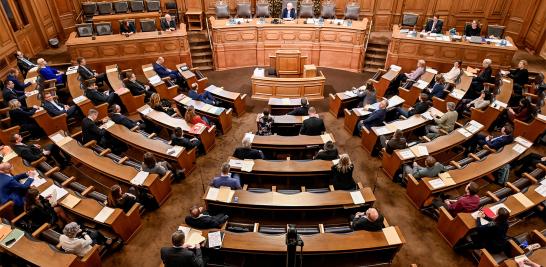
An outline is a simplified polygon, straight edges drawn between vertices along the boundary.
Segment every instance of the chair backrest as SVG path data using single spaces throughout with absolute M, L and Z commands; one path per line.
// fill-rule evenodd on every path
M 326 19 L 330 19 L 335 18 L 335 3 L 331 2 L 326 2 L 322 4 L 321 11 L 321 17 Z
M 112 33 L 112 27 L 111 22 L 98 22 L 100 23 L 95 23 L 95 26 L 97 35 L 101 36 L 102 35 L 111 35 Z
M 303 4 L 303 2 L 300 6 L 299 17 L 302 18 L 313 18 L 314 16 L 314 7 L 312 3 L 310 4 Z
M 256 12 L 255 16 L 259 18 L 262 17 L 270 17 L 269 3 L 265 2 L 261 3 L 257 3 L 256 6 Z
M 177 5 L 175 1 L 168 1 L 170 2 L 165 2 L 165 9 L 170 10 L 177 10 Z
M 216 17 L 217 19 L 230 18 L 229 9 L 228 4 L 223 1 L 218 1 L 215 6 L 216 12 Z
M 81 24 L 77 24 L 76 26 L 77 32 L 79 37 L 88 37 L 93 35 L 93 28 L 92 23 L 83 23 Z
M 130 3 L 131 11 L 134 12 L 143 12 L 144 10 L 144 4 L 143 0 L 132 0 Z
M 96 14 L 97 10 L 97 4 L 94 2 L 85 2 L 81 4 L 83 5 L 82 6 L 83 12 L 85 15 L 92 15 Z
M 118 1 L 113 3 L 114 7 L 115 13 L 127 13 L 128 11 L 128 2 L 126 1 Z
M 412 13 L 403 13 L 402 26 L 415 26 L 419 17 L 419 15 Z
M 244 3 L 237 3 L 237 17 L 251 18 L 252 17 L 251 10 L 251 4 L 248 2 Z
M 359 17 L 360 7 L 359 5 L 353 2 L 350 2 L 352 3 L 347 4 L 345 11 L 345 19 L 358 20 Z
M 142 32 L 150 32 L 155 31 L 157 30 L 156 23 L 155 19 L 141 19 L 140 21 Z
M 492 35 L 496 37 L 497 38 L 503 38 L 504 36 L 504 34 L 505 26 L 497 25 L 488 25 L 487 32 L 487 36 L 491 36 Z
M 155 12 L 160 11 L 160 1 L 154 0 L 147 0 L 146 3 L 147 11 L 151 12 Z
M 113 9 L 112 7 L 112 3 L 110 2 L 98 2 L 97 5 L 98 10 L 100 15 L 109 14 L 111 14 Z

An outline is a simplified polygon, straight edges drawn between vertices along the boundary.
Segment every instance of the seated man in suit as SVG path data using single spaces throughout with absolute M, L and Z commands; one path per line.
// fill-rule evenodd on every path
M 379 137 L 381 146 L 385 148 L 386 153 L 390 155 L 395 151 L 393 150 L 402 149 L 403 149 L 407 147 L 407 142 L 405 138 L 404 137 L 402 130 L 398 129 L 394 132 L 394 133 L 391 139 L 387 140 L 385 136 L 383 135 Z
M 430 108 L 431 104 L 428 100 L 428 95 L 425 93 L 421 93 L 419 96 L 418 101 L 411 107 L 407 110 L 406 110 L 401 107 L 396 108 L 397 116 L 401 115 L 405 117 L 408 118 L 416 114 L 421 114 L 425 112 Z
M 172 15 L 166 14 L 164 18 L 164 19 L 161 20 L 161 27 L 162 31 L 175 31 L 176 29 L 176 24 L 174 20 L 171 16 Z
M 223 163 L 221 170 L 221 175 L 217 177 L 216 177 L 212 180 L 211 185 L 216 188 L 218 188 L 222 186 L 226 186 L 229 187 L 234 190 L 241 189 L 240 181 L 240 177 L 236 174 L 235 175 L 234 173 L 232 178 L 231 175 L 229 171 L 230 167 L 229 163 L 225 162 L 227 163 Z
M 23 173 L 16 175 L 12 175 L 13 165 L 8 162 L 0 163 L 0 206 L 11 200 L 14 202 L 14 213 L 16 214 L 20 213 L 23 209 L 24 201 L 24 197 L 28 189 L 32 183 L 34 179 L 31 177 L 35 177 L 36 173 L 35 171 L 31 171 Z M 19 180 L 29 178 L 23 183 L 19 182 Z
M 292 20 L 296 19 L 296 11 L 293 7 L 293 4 L 290 2 L 288 2 L 286 6 L 287 7 L 283 9 L 282 14 L 282 19 L 287 19 Z
M 264 156 L 262 151 L 257 149 L 252 149 L 251 146 L 251 139 L 247 137 L 244 137 L 242 141 L 242 147 L 240 147 L 236 148 L 233 154 L 233 157 L 235 157 L 239 159 L 264 159 Z
M 208 91 L 205 90 L 202 94 L 198 94 L 198 84 L 196 83 L 192 83 L 190 91 L 189 89 L 188 95 L 191 99 L 203 102 L 207 104 L 213 105 L 217 105 L 217 102 L 213 95 Z
M 300 116 L 307 116 L 308 114 L 309 107 L 309 103 L 307 99 L 305 98 L 301 98 L 301 106 L 296 108 L 293 110 L 287 113 L 287 115 Z
M 125 84 L 126 86 L 130 91 L 133 96 L 137 96 L 140 95 L 145 94 L 145 102 L 148 102 L 151 96 L 154 92 L 150 86 L 138 81 L 135 74 L 131 72 L 132 73 L 128 74 L 127 80 Z
M 54 144 L 47 144 L 43 149 L 39 144 L 35 144 L 29 145 L 23 143 L 23 137 L 19 134 L 14 134 L 10 137 L 10 141 L 12 144 L 12 148 L 15 153 L 25 160 L 31 163 L 39 159 L 43 156 L 47 157 L 51 157 L 63 168 L 69 165 L 70 160 L 68 156 L 61 152 L 58 146 Z
M 171 236 L 172 243 L 172 247 L 165 247 L 161 248 L 160 253 L 162 261 L 165 267 L 178 267 L 182 266 L 203 267 L 205 266 L 205 264 L 202 257 L 202 253 L 200 247 L 200 243 L 193 246 L 185 244 L 185 235 L 183 231 L 175 231 Z
M 467 144 L 468 152 L 475 152 L 477 149 L 477 147 L 482 147 L 485 145 L 493 149 L 498 150 L 508 144 L 512 143 L 515 140 L 512 134 L 513 130 L 512 126 L 510 124 L 506 124 L 505 126 L 501 128 L 501 133 L 499 136 L 495 137 L 491 135 L 479 134 L 474 136 Z
M 19 91 L 15 90 L 15 85 L 12 81 L 8 80 L 5 84 L 5 87 L 3 91 L 3 100 L 5 105 L 7 106 L 11 100 L 16 99 L 20 102 L 22 106 L 26 107 L 26 95 L 24 91 Z
M 56 116 L 67 113 L 67 118 L 75 118 L 80 119 L 84 117 L 81 111 L 78 106 L 69 106 L 61 103 L 55 100 L 51 92 L 44 92 L 44 100 L 42 104 L 43 108 L 47 111 L 50 116 Z
M 429 20 L 426 24 L 424 31 L 424 32 L 429 33 L 438 33 L 436 34 L 442 33 L 443 21 L 439 20 L 437 15 L 434 15 L 432 20 Z
M 121 113 L 121 108 L 118 104 L 114 104 L 110 107 L 110 111 L 109 116 L 112 121 L 118 124 L 124 125 L 124 126 L 129 129 L 133 129 L 136 125 L 140 129 L 144 129 L 145 127 L 144 123 L 139 121 L 136 122 L 130 119 Z
M 481 29 L 478 24 L 477 20 L 473 20 L 471 24 L 467 25 L 466 24 L 464 35 L 467 36 L 480 36 L 481 34 Z
M 26 77 L 27 74 L 29 70 L 33 68 L 38 66 L 38 65 L 34 63 L 24 56 L 23 52 L 19 51 L 16 51 L 15 56 L 17 60 L 17 65 L 23 76 Z
M 99 146 L 106 148 L 110 148 L 114 154 L 120 155 L 123 152 L 127 150 L 127 145 L 109 136 L 106 130 L 99 127 L 96 121 L 98 117 L 98 111 L 94 109 L 90 109 L 87 116 L 82 121 L 82 143 L 85 144 L 90 141 L 95 140 Z M 106 122 L 109 118 L 103 118 L 101 122 Z
M 384 222 L 384 217 L 378 213 L 377 209 L 373 208 L 369 208 L 364 212 L 358 212 L 353 216 L 351 216 L 350 220 L 352 228 L 356 231 L 361 230 L 373 232 L 380 231 L 385 227 Z
M 494 82 L 494 78 L 491 77 L 492 73 L 492 66 L 491 68 L 492 60 L 490 59 L 484 59 L 482 63 L 482 65 L 483 69 L 473 78 L 469 89 L 466 95 L 467 98 L 475 99 L 476 98 L 480 95 L 484 87 L 483 83 L 490 83 Z
M 176 146 L 181 146 L 187 149 L 191 149 L 195 147 L 199 147 L 201 143 L 199 139 L 195 137 L 192 136 L 188 137 L 184 136 L 183 130 L 179 127 L 177 127 L 171 136 L 171 140 L 170 144 Z
M 23 83 L 18 80 L 19 71 L 17 69 L 13 68 L 12 68 L 8 70 L 8 74 L 6 78 L 6 81 L 12 81 L 15 85 L 15 90 L 24 92 L 26 87 L 30 86 L 33 83 L 31 82 Z
M 338 159 L 339 157 L 339 153 L 335 145 L 332 141 L 328 141 L 324 144 L 324 148 L 318 151 L 314 159 L 319 160 L 331 160 Z
M 358 122 L 356 130 L 360 133 L 364 127 L 368 130 L 370 131 L 371 127 L 379 126 L 383 124 L 387 113 L 386 109 L 388 106 L 388 99 L 387 101 L 386 99 L 381 101 L 378 105 L 379 109 L 375 110 L 370 114 L 369 114 L 367 118 Z
M 106 73 L 101 73 L 99 74 L 95 72 L 87 67 L 85 58 L 81 57 L 77 57 L 78 69 L 78 74 L 81 76 L 82 80 L 96 79 L 95 83 L 102 83 L 106 81 Z
M 154 70 L 160 78 L 170 77 L 171 81 L 180 85 L 182 85 L 184 80 L 181 76 L 179 72 L 176 70 L 172 70 L 163 65 L 165 61 L 163 57 L 158 57 L 158 58 L 155 63 L 152 64 Z
M 121 101 L 117 96 L 117 94 L 113 91 L 109 91 L 99 92 L 98 90 L 98 86 L 94 83 L 90 81 L 84 81 L 83 84 L 86 88 L 84 94 L 93 104 L 93 105 L 97 106 L 104 103 L 109 103 L 107 104 L 111 105 L 115 103 L 119 103 Z
M 429 156 L 425 159 L 425 167 L 420 166 L 417 162 L 413 162 L 413 167 L 409 165 L 404 165 L 404 174 L 403 178 L 407 178 L 406 176 L 410 174 L 418 181 L 425 177 L 431 177 L 429 178 L 435 177 L 440 173 L 446 171 L 446 167 L 442 164 L 436 161 L 435 157 Z
M 66 80 L 66 75 L 62 72 L 56 69 L 49 66 L 48 65 L 47 61 L 46 61 L 42 58 L 38 58 L 37 62 L 39 66 L 39 72 L 43 79 L 48 80 L 55 79 L 57 85 L 61 84 L 65 84 Z
M 307 135 L 314 136 L 321 135 L 324 131 L 325 133 L 326 129 L 323 121 L 319 116 L 316 111 L 315 107 L 310 107 L 309 110 L 309 118 L 308 118 L 304 120 L 300 129 L 300 134 L 303 135 Z
M 410 73 L 406 73 L 400 74 L 389 84 L 386 94 L 391 95 L 397 95 L 398 93 L 398 89 L 402 83 L 408 80 L 415 81 L 419 80 L 419 79 L 426 71 L 426 64 L 425 60 L 421 60 L 423 59 L 417 61 L 417 68 L 411 72 Z
M 202 229 L 208 229 L 215 228 L 219 229 L 228 219 L 228 215 L 222 214 L 212 215 L 207 212 L 204 208 L 196 205 L 194 205 L 189 209 L 190 215 L 185 217 L 185 221 L 187 225 L 193 228 Z
M 465 188 L 465 194 L 457 199 L 439 198 L 433 200 L 432 205 L 434 208 L 438 209 L 442 207 L 446 208 L 452 216 L 456 216 L 459 213 L 466 213 L 473 212 L 479 208 L 480 197 L 478 194 L 479 190 L 479 186 L 474 182 L 469 182 Z
M 440 117 L 433 118 L 436 125 L 427 125 L 426 129 L 427 131 L 427 136 L 432 139 L 436 137 L 440 134 L 440 130 L 444 130 L 448 133 L 453 131 L 456 121 L 457 123 L 458 114 L 456 110 L 455 111 L 456 106 L 454 102 L 449 102 L 445 105 L 447 106 L 447 111 Z

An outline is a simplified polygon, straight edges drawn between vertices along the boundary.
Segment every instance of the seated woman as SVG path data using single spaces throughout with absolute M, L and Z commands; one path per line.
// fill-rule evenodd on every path
M 82 231 L 79 225 L 75 222 L 71 222 L 66 225 L 63 230 L 63 234 L 59 237 L 60 241 L 59 244 L 63 250 L 69 253 L 77 255 L 81 257 L 85 256 L 87 252 L 89 252 L 94 244 L 106 244 L 108 245 L 112 243 L 111 239 L 105 237 L 97 231 L 88 230 Z
M 430 98 L 434 97 L 434 96 L 438 98 L 443 99 L 445 98 L 446 94 L 444 90 L 445 89 L 448 87 L 445 79 L 443 75 L 440 74 L 435 76 L 435 83 L 431 90 L 430 91 Z
M 357 96 L 359 97 L 360 101 L 358 107 L 365 107 L 365 106 L 373 104 L 377 102 L 376 93 L 376 91 L 373 85 L 373 82 L 367 82 L 364 90 L 358 90 Z
M 118 208 L 122 209 L 126 214 L 132 208 L 134 204 L 138 202 L 137 198 L 138 194 L 137 190 L 133 187 L 129 188 L 129 192 L 123 193 L 121 187 L 116 184 L 111 186 L 107 198 L 107 206 L 113 208 Z
M 352 190 L 356 189 L 356 184 L 353 179 L 353 175 L 354 166 L 351 161 L 347 154 L 342 154 L 337 164 L 333 165 L 331 169 L 332 170 L 333 184 L 335 190 Z
M 33 232 L 45 223 L 48 223 L 55 228 L 62 229 L 65 223 L 69 221 L 62 207 L 57 205 L 53 208 L 49 200 L 41 196 L 37 188 L 32 187 L 29 188 L 25 197 L 24 209 L 26 213 L 26 215 L 23 220 L 23 227 L 26 231 Z
M 12 125 L 16 125 L 20 126 L 20 132 L 30 132 L 30 140 L 39 140 L 40 137 L 45 135 L 45 133 L 32 117 L 39 108 L 40 107 L 35 106 L 31 108 L 23 108 L 20 103 L 17 99 L 13 99 L 9 101 L 9 117 L 10 115 Z
M 170 102 L 167 100 L 161 99 L 159 94 L 155 93 L 153 93 L 150 98 L 150 100 L 148 104 L 154 110 L 167 113 L 170 117 L 177 113 L 177 110 L 171 106 Z
M 518 64 L 518 68 L 512 70 L 511 69 L 509 75 L 507 76 L 513 79 L 514 85 L 513 92 L 518 95 L 522 95 L 522 90 L 524 86 L 524 85 L 529 83 L 529 74 L 527 68 L 528 64 L 526 60 L 520 60 Z
M 129 23 L 132 21 L 130 20 L 124 20 L 120 25 L 120 32 L 123 34 L 130 35 L 135 33 L 136 31 L 135 27 L 133 23 Z
M 484 109 L 491 104 L 492 96 L 492 94 L 487 90 L 483 90 L 478 98 L 474 99 L 475 100 L 467 99 L 462 99 L 462 100 L 458 105 L 456 109 L 459 115 L 459 119 L 464 114 L 462 113 L 469 112 L 470 108 L 474 107 L 475 109 L 482 110 Z
M 491 253 L 497 253 L 505 251 L 507 242 L 507 237 L 506 235 L 509 227 L 508 220 L 510 213 L 506 208 L 502 207 L 498 209 L 496 219 L 491 219 L 485 216 L 483 212 L 480 212 L 476 220 L 477 227 L 474 233 L 470 234 L 470 242 L 458 244 L 453 248 L 457 251 L 461 251 L 465 249 L 479 249 L 484 248 Z M 488 224 L 482 224 L 482 219 L 488 220 Z
M 524 98 L 519 101 L 519 105 L 515 107 L 511 107 L 507 109 L 508 120 L 512 123 L 513 123 L 515 119 L 519 120 L 523 122 L 530 122 L 536 115 L 536 111 L 535 107 L 531 104 L 529 100 L 525 98 Z
M 264 109 L 263 113 L 258 115 L 259 117 L 258 122 L 258 126 L 257 135 L 266 136 L 272 135 L 272 128 L 274 121 L 272 117 L 271 118 L 270 113 L 268 109 Z
M 192 106 L 188 106 L 184 117 L 187 123 L 194 124 L 194 125 L 200 123 L 204 125 L 209 129 L 211 126 L 207 119 L 196 114 L 195 112 L 195 108 Z

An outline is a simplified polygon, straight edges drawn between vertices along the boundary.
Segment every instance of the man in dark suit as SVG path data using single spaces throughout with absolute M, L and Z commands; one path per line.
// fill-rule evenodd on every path
M 121 113 L 121 108 L 119 105 L 115 104 L 111 106 L 111 111 L 109 114 L 110 119 L 115 123 L 124 125 L 124 126 L 129 129 L 133 129 L 137 125 L 140 129 L 144 129 L 145 127 L 143 123 L 133 121 Z
M 98 90 L 98 86 L 94 83 L 92 82 L 86 81 L 83 83 L 86 88 L 84 93 L 86 97 L 90 99 L 92 101 L 93 105 L 97 106 L 104 103 L 109 103 L 107 104 L 111 105 L 115 103 L 119 103 L 116 93 L 112 91 L 99 92 Z
M 479 26 L 477 21 L 475 20 L 473 20 L 471 24 L 465 26 L 465 36 L 480 36 L 481 34 L 481 29 Z
M 302 116 L 306 116 L 308 115 L 309 105 L 308 100 L 305 98 L 301 98 L 301 106 L 296 108 L 291 111 L 287 113 L 287 115 Z
M 472 79 L 471 85 L 468 94 L 468 98 L 473 99 L 477 98 L 481 93 L 483 89 L 483 84 L 485 83 L 489 83 L 493 82 L 493 78 L 491 77 L 492 73 L 492 67 L 491 69 L 492 60 L 490 59 L 484 59 L 482 63 L 482 65 L 483 69 L 479 72 L 477 76 Z
M 300 134 L 305 135 L 315 136 L 320 135 L 324 132 L 326 131 L 325 126 L 323 121 L 318 115 L 314 107 L 310 107 L 309 110 L 309 118 L 305 119 L 302 124 L 300 131 Z
M 154 92 L 152 91 L 150 86 L 142 83 L 143 82 L 138 81 L 135 74 L 134 73 L 130 73 L 127 80 L 126 81 L 125 85 L 130 91 L 133 96 L 137 96 L 140 95 L 145 94 L 145 102 L 148 102 L 149 99 Z
M 23 76 L 25 77 L 29 70 L 37 66 L 38 65 L 32 62 L 27 58 L 24 55 L 21 51 L 17 51 L 15 54 L 15 56 L 17 60 L 17 65 Z
M 15 89 L 15 85 L 13 81 L 7 80 L 9 81 L 6 81 L 5 87 L 3 91 L 3 99 L 4 103 L 6 106 L 8 105 L 10 100 L 16 99 L 20 102 L 22 106 L 26 106 L 26 96 L 24 91 L 16 91 Z
M 106 79 L 106 75 L 105 73 L 101 73 L 99 74 L 90 69 L 86 66 L 86 62 L 85 58 L 81 57 L 78 57 L 77 60 L 78 66 L 79 64 L 78 70 L 78 74 L 81 76 L 82 80 L 87 80 L 95 78 L 96 79 L 96 83 L 102 83 L 107 80 Z
M 318 151 L 318 152 L 314 159 L 321 160 L 332 160 L 337 159 L 339 158 L 339 154 L 337 149 L 332 141 L 328 141 L 324 144 L 324 148 Z
M 119 155 L 128 149 L 127 145 L 110 137 L 105 129 L 101 128 L 97 125 L 96 121 L 98 117 L 98 111 L 94 109 L 90 109 L 87 116 L 82 121 L 82 141 L 84 144 L 90 141 L 95 140 L 99 146 L 106 148 L 110 148 L 112 151 L 112 153 Z M 103 118 L 101 122 L 106 122 L 109 118 Z
M 35 171 L 32 171 L 15 175 L 11 175 L 13 168 L 12 164 L 8 162 L 0 163 L 0 205 L 2 205 L 9 201 L 13 201 L 15 205 L 15 210 L 16 214 L 23 210 L 22 209 L 24 204 L 24 198 L 26 191 L 30 186 L 34 179 L 30 177 L 36 175 Z M 23 179 L 28 178 L 24 183 L 20 183 L 19 180 Z
M 52 92 L 45 92 L 44 95 L 44 100 L 42 104 L 43 108 L 47 111 L 50 116 L 56 116 L 67 113 L 67 118 L 73 118 L 71 117 L 77 118 L 79 119 L 83 117 L 83 115 L 80 110 L 77 106 L 69 106 L 61 103 L 54 99 L 54 98 L 51 93 Z
M 293 7 L 293 4 L 290 2 L 288 2 L 286 6 L 287 7 L 283 9 L 282 15 L 282 19 L 296 19 L 296 11 Z
M 424 31 L 428 33 L 442 33 L 443 21 L 439 20 L 437 16 L 435 15 L 432 20 L 429 20 L 426 24 L 425 29 Z
M 184 244 L 185 240 L 185 235 L 183 231 L 176 231 L 171 235 L 172 243 L 172 247 L 165 247 L 161 248 L 160 252 L 162 261 L 165 267 L 204 267 L 205 265 L 202 256 L 200 245 L 196 244 L 194 247 L 190 245 Z
M 164 18 L 165 19 L 161 19 L 161 27 L 162 31 L 175 31 L 176 29 L 176 24 L 174 20 L 169 14 L 166 14 Z
M 207 104 L 213 105 L 217 105 L 216 100 L 212 94 L 208 91 L 205 90 L 203 93 L 199 94 L 198 91 L 198 84 L 196 83 L 192 83 L 190 91 L 189 89 L 188 95 L 191 99 L 203 102 Z
M 396 109 L 397 115 L 401 115 L 407 118 L 408 118 L 416 114 L 421 114 L 427 111 L 431 105 L 431 104 L 428 100 L 428 95 L 422 92 L 419 96 L 418 101 L 411 107 L 407 110 L 403 109 L 404 108 L 399 107 Z
M 12 68 L 8 70 L 8 74 L 6 78 L 6 81 L 11 81 L 13 82 L 15 86 L 15 90 L 18 91 L 24 92 L 25 88 L 31 85 L 33 83 L 29 82 L 25 83 L 19 81 L 18 78 L 19 72 L 17 69 L 13 68 Z
M 513 130 L 512 125 L 506 124 L 501 130 L 501 135 L 495 137 L 491 135 L 478 134 L 469 141 L 467 147 L 469 152 L 473 152 L 477 150 L 476 146 L 481 146 L 487 145 L 491 148 L 497 150 L 513 142 L 514 138 L 512 134 Z
M 187 225 L 193 228 L 202 229 L 220 228 L 228 219 L 228 215 L 223 214 L 211 215 L 201 207 L 195 205 L 190 208 L 190 215 L 185 217 L 185 221 Z
M 251 142 L 250 138 L 245 137 L 242 141 L 242 147 L 239 147 L 234 151 L 233 156 L 239 159 L 264 159 L 264 156 L 261 150 L 251 148 Z
M 164 64 L 165 61 L 163 57 L 158 57 L 158 58 L 155 63 L 152 64 L 154 70 L 160 78 L 170 77 L 173 82 L 178 84 L 182 84 L 183 79 L 178 71 L 167 68 Z
M 60 150 L 59 147 L 54 144 L 47 144 L 43 149 L 39 144 L 28 145 L 23 143 L 23 139 L 20 134 L 14 134 L 10 137 L 10 141 L 12 144 L 12 148 L 14 152 L 22 158 L 30 163 L 35 161 L 39 159 L 44 156 L 47 157 L 53 157 L 54 160 L 58 162 L 62 169 L 63 168 L 68 165 L 70 161 L 68 156 L 64 155 Z
M 372 126 L 373 127 L 382 125 L 385 119 L 387 113 L 386 109 L 388 106 L 388 100 L 384 100 L 379 103 L 378 107 L 380 107 L 378 109 L 373 111 L 366 119 L 360 121 L 357 125 L 357 129 L 360 133 L 362 130 L 364 126 L 367 130 L 370 130 Z
M 377 231 L 381 231 L 385 227 L 383 221 L 384 221 L 384 217 L 378 213 L 378 211 L 374 208 L 370 208 L 364 212 L 357 212 L 351 219 L 352 226 L 353 230 Z

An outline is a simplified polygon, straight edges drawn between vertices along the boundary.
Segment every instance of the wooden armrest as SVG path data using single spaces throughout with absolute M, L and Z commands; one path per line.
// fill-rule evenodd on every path
M 459 169 L 463 168 L 462 167 L 459 163 L 453 160 L 449 162 L 451 163 L 450 164 L 455 167 Z
M 100 255 L 100 248 L 101 246 L 97 244 L 96 244 L 94 245 L 93 245 L 92 249 L 87 252 L 80 260 L 82 262 L 92 262 L 94 263 L 89 263 L 89 266 L 94 266 L 92 265 L 99 264 L 99 266 L 101 262 Z M 96 259 L 93 262 L 92 258 Z
M 155 132 L 151 134 L 147 137 L 150 139 L 153 139 L 157 134 Z
M 496 195 L 489 191 L 487 191 L 486 194 L 491 198 L 495 201 L 493 202 L 498 202 L 500 200 Z
M 496 153 L 497 151 L 494 149 L 493 149 L 486 144 L 483 146 L 483 148 L 488 150 L 492 153 Z M 477 160 L 479 160 L 478 158 Z
M 167 179 L 170 179 L 172 176 L 173 175 L 171 171 L 169 171 L 159 180 L 164 181 Z
M 420 137 L 425 140 L 427 142 L 431 142 L 431 139 L 426 136 L 424 136 Z
M 481 254 L 480 261 L 478 266 L 483 267 L 490 267 L 498 266 L 497 262 L 496 261 L 490 253 L 485 249 L 480 249 Z
M 323 224 L 319 224 L 318 226 L 319 230 L 320 233 L 324 233 L 324 225 Z
M 63 188 L 64 187 L 68 187 L 68 185 L 76 180 L 77 179 L 73 176 L 70 177 L 61 184 Z
M 248 189 L 248 184 L 244 184 L 242 188 L 242 190 L 247 191 Z
M 506 255 L 508 256 L 512 256 L 521 255 L 525 253 L 525 252 L 518 244 L 517 245 L 513 239 L 509 239 L 508 241 L 509 245 L 509 250 L 510 248 L 511 255 Z
M 137 125 L 132 128 L 130 130 L 134 132 L 138 130 L 139 128 L 139 126 Z
M 172 79 L 168 76 L 160 79 L 165 82 L 166 82 L 171 80 Z
M 133 72 L 133 71 L 130 67 L 130 69 L 121 70 L 120 73 Z
M 272 186 L 272 192 L 277 192 L 277 187 L 276 186 Z
M 118 163 L 119 164 L 121 165 L 122 164 L 129 159 L 127 156 L 125 156 L 119 160 Z
M 364 187 L 361 182 L 357 182 L 357 185 L 358 189 L 363 189 Z
M 539 163 L 535 166 L 538 168 L 540 168 L 545 171 L 546 171 L 546 166 L 541 163 Z
M 94 191 L 94 186 L 90 186 L 86 188 L 81 194 L 81 195 L 86 196 L 92 191 Z
M 510 188 L 513 192 L 517 193 L 520 192 L 519 188 L 518 188 L 510 182 L 506 182 L 506 186 Z
M 456 124 L 457 126 L 462 128 L 463 126 L 461 123 L 457 122 L 455 122 L 455 126 Z
M 61 171 L 59 170 L 61 169 L 57 166 L 56 166 L 52 168 L 44 174 L 46 177 L 50 177 L 53 173 Z
M 20 220 L 25 216 L 27 215 L 27 213 L 23 211 L 23 212 L 11 220 L 11 223 L 14 224 Z
M 259 223 L 254 223 L 254 227 L 253 232 L 258 232 L 259 227 Z
M 107 154 L 111 153 L 111 149 L 109 148 L 107 148 L 103 150 L 99 155 L 99 156 L 103 156 Z
M 480 159 L 478 156 L 473 153 L 469 153 L 468 156 L 477 161 L 481 160 Z
M 531 239 L 533 242 L 537 242 L 543 246 L 543 247 L 546 246 L 546 237 L 540 232 L 536 230 L 534 230 L 530 232 Z
M 48 79 L 50 80 L 45 80 L 44 83 L 56 83 L 56 79 Z
M 2 215 L 3 217 L 7 217 L 4 215 L 9 214 L 11 214 L 13 211 L 14 202 L 12 200 L 8 201 L 0 206 L 0 215 Z
M 534 177 L 531 175 L 527 173 L 523 173 L 523 175 L 522 176 L 530 180 L 533 184 L 537 184 L 538 182 L 535 177 Z
M 96 143 L 96 140 L 92 140 L 90 141 L 85 144 L 84 143 L 84 147 L 89 148 L 95 145 L 96 145 L 97 141 Z
M 81 130 L 71 135 L 72 138 L 75 138 L 81 135 L 82 135 L 82 131 Z
M 243 94 L 242 96 L 241 94 L 241 100 L 244 100 L 246 98 L 247 94 Z
M 301 186 L 300 188 L 301 192 L 306 192 L 306 190 L 305 186 Z
M 41 157 L 35 161 L 34 161 L 30 163 L 31 165 L 31 166 L 35 167 L 40 163 L 46 160 L 46 158 L 47 157 L 43 156 Z
M 444 135 L 448 135 L 448 132 L 442 129 L 439 129 L 439 132 Z
M 335 100 L 335 96 L 334 95 L 330 93 L 329 96 L 331 99 L 331 100 Z
M 51 226 L 47 223 L 45 223 L 42 225 L 31 234 L 33 238 L 38 238 L 41 233 L 49 228 Z
M 335 191 L 335 189 L 333 185 L 329 185 L 328 187 L 330 191 Z

